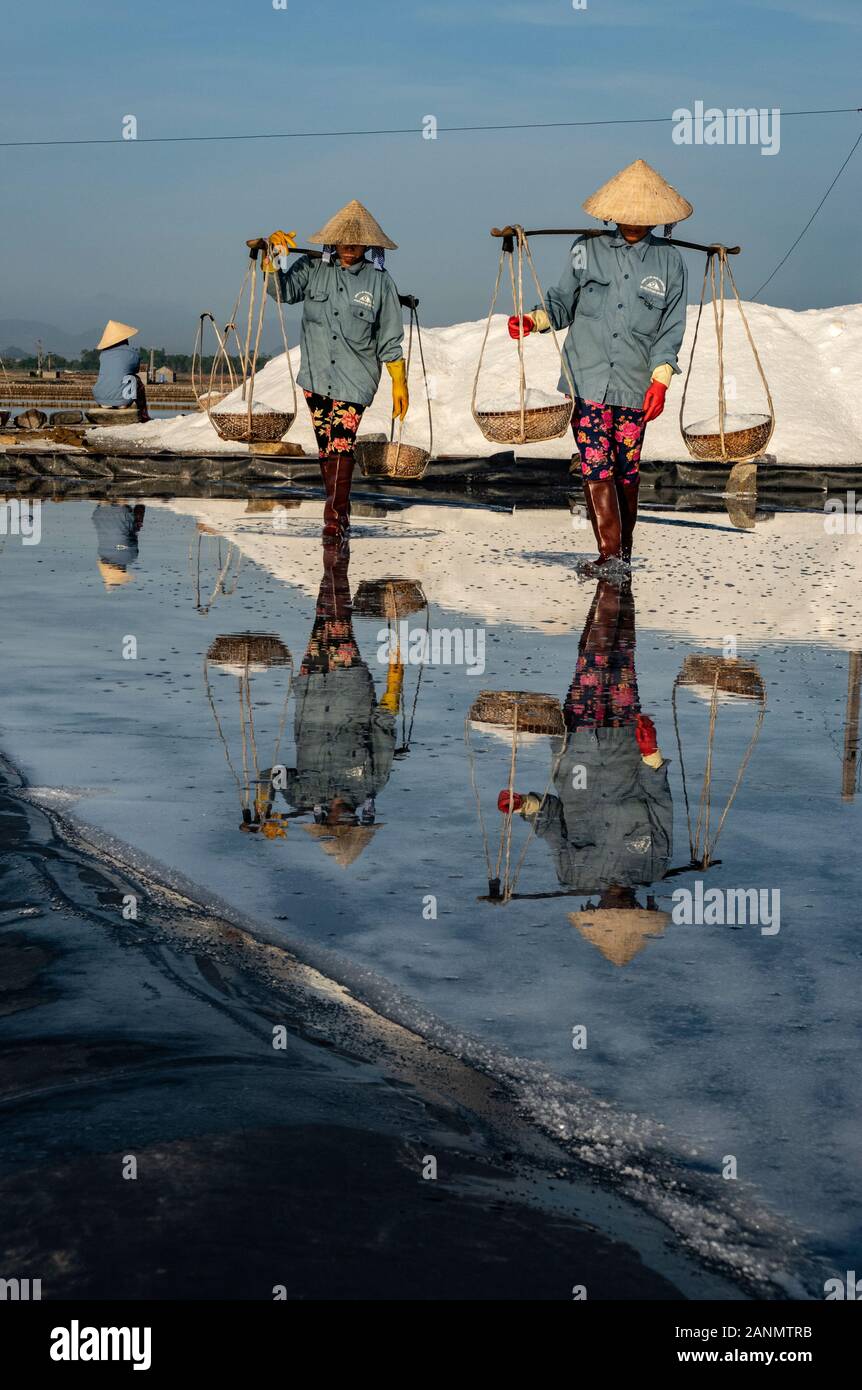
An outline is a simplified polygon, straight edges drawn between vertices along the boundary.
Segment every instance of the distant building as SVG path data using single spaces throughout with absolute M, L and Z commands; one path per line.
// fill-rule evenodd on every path
M 155 382 L 159 384 L 173 384 L 176 379 L 176 374 L 173 368 L 166 366 L 161 366 L 155 370 Z

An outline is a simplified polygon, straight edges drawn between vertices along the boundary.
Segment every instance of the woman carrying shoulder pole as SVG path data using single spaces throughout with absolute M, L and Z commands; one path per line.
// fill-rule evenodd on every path
M 252 251 L 265 250 L 269 259 L 264 266 L 277 269 L 278 292 L 284 303 L 303 303 L 301 338 L 301 367 L 296 380 L 303 389 L 312 417 L 326 497 L 323 540 L 345 542 L 349 536 L 350 494 L 354 463 L 354 443 L 363 412 L 375 397 L 384 362 L 392 379 L 394 417 L 404 418 L 409 404 L 404 358 L 402 310 L 396 285 L 384 266 L 384 249 L 397 249 L 367 209 L 355 199 L 338 211 L 310 241 L 325 248 L 320 259 L 304 255 L 287 265 L 294 235 L 276 231 L 268 240 L 251 243 Z M 276 296 L 275 277 L 269 277 L 268 292 Z
M 644 161 L 639 159 L 611 179 L 582 205 L 590 214 L 617 225 L 614 233 L 576 237 L 561 281 L 546 294 L 547 313 L 540 308 L 508 322 L 511 336 L 569 328 L 563 351 L 576 389 L 572 424 L 579 453 L 586 505 L 600 554 L 586 571 L 598 576 L 630 562 L 637 511 L 640 454 L 646 424 L 663 412 L 666 391 L 675 372 L 686 323 L 686 270 L 679 250 L 651 233 L 655 224 L 671 225 L 692 215 L 693 206 Z

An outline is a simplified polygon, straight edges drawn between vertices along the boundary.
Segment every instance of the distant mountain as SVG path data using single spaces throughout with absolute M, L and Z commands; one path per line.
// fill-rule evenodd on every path
M 95 346 L 101 335 L 102 327 L 79 333 L 68 332 L 52 324 L 36 321 L 9 318 L 0 320 L 0 357 L 29 356 L 34 355 L 37 338 L 41 340 L 44 351 L 56 354 L 71 359 L 77 358 L 82 349 Z

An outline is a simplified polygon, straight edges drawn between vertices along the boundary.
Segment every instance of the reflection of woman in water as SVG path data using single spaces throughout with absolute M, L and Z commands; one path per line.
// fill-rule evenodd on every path
M 555 860 L 560 885 L 581 893 L 603 892 L 602 906 L 629 906 L 634 902 L 633 887 L 664 878 L 672 851 L 672 801 L 666 765 L 657 746 L 653 721 L 641 714 L 635 667 L 635 610 L 630 584 L 618 587 L 600 580 L 581 638 L 577 664 L 564 705 L 565 741 L 557 740 L 553 755 L 555 795 L 515 794 L 515 810 L 527 819 L 535 819 L 535 832 L 548 842 Z M 497 804 L 502 812 L 508 809 L 508 791 L 503 791 Z
M 362 843 L 370 837 L 375 819 L 375 798 L 390 776 L 396 741 L 396 719 L 404 670 L 398 654 L 390 660 L 385 692 L 378 703 L 372 675 L 362 658 L 353 633 L 347 554 L 328 545 L 324 550 L 324 569 L 312 632 L 294 687 L 296 696 L 295 732 L 296 766 L 273 777 L 273 785 L 283 791 L 286 801 L 298 811 L 312 811 L 317 825 L 335 828 L 363 827 Z
M 138 559 L 138 535 L 144 523 L 145 509 L 143 505 L 130 506 L 124 502 L 105 502 L 96 505 L 92 518 L 97 532 L 98 567 L 107 588 L 112 588 L 129 582 L 131 578 L 127 568 Z

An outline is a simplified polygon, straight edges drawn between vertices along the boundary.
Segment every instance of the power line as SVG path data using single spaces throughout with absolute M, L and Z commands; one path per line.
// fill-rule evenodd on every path
M 401 128 L 392 128 L 266 133 L 148 137 L 129 139 L 122 136 L 116 137 L 46 140 L 0 141 L 0 148 L 61 147 L 118 144 L 171 143 L 196 143 L 233 141 L 292 140 L 326 138 L 369 137 L 392 135 L 415 135 L 422 132 L 421 125 Z M 451 126 L 437 126 L 439 133 L 454 133 L 565 129 L 598 126 L 655 124 L 675 122 L 673 115 L 654 118 L 617 118 L 569 121 Z M 782 119 L 791 117 L 857 113 L 860 108 L 827 108 L 780 112 Z
M 786 262 L 811 225 L 844 171 L 862 140 L 862 134 L 860 134 L 836 174 L 823 196 L 803 228 L 782 259 L 752 297 L 752 300 L 756 300 L 760 294 Z

